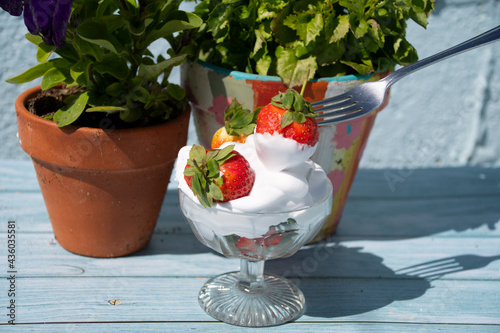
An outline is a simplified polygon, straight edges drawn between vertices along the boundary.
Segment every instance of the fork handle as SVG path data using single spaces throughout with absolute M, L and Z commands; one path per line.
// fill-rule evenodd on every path
M 387 84 L 389 86 L 411 73 L 445 59 L 470 50 L 487 44 L 496 41 L 500 40 L 500 26 L 497 27 L 455 46 L 431 56 L 403 67 L 387 76 L 383 79 Z

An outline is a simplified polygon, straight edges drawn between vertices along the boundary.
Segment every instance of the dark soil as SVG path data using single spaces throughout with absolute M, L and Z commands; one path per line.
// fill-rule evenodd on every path
M 82 114 L 72 125 L 80 127 L 88 127 L 109 129 L 110 128 L 129 128 L 150 126 L 158 124 L 165 121 L 162 117 L 152 118 L 144 118 L 132 123 L 125 122 L 121 120 L 118 113 L 112 114 L 108 114 L 101 112 L 83 112 Z M 35 97 L 28 101 L 28 110 L 32 113 L 43 118 L 49 117 L 64 106 L 65 106 L 64 100 L 68 97 L 76 93 L 83 91 L 81 87 L 73 87 L 69 88 L 55 88 L 42 91 Z M 170 119 L 174 118 L 179 114 L 171 114 Z

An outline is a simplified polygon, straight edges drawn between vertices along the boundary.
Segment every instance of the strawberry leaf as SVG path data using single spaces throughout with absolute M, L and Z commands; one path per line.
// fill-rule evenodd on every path
M 219 187 L 215 183 L 211 183 L 209 187 L 211 197 L 216 200 L 221 201 L 224 199 L 223 194 Z
M 297 123 L 304 123 L 306 119 L 304 115 L 304 114 L 297 112 L 293 112 L 292 115 L 293 121 Z
M 226 132 L 230 135 L 237 136 L 244 135 L 248 135 L 253 133 L 256 123 L 256 113 L 248 109 L 243 109 L 242 103 L 241 105 L 238 100 L 234 99 L 230 105 L 226 109 L 224 114 L 225 126 Z
M 293 123 L 294 119 L 293 114 L 295 114 L 289 111 L 286 111 L 283 115 L 281 119 L 281 128 L 283 128 Z
M 284 108 L 288 110 L 291 109 L 294 104 L 294 97 L 295 97 L 293 93 L 294 90 L 289 90 L 291 89 L 287 90 L 285 94 L 281 94 L 281 100 L 283 107 Z
M 208 172 L 207 176 L 208 178 L 212 178 L 218 176 L 219 174 L 219 162 L 218 164 L 216 160 L 211 159 L 207 161 L 207 166 Z
M 194 167 L 190 166 L 186 168 L 185 168 L 184 172 L 184 176 L 194 176 L 196 169 Z
M 220 175 L 220 171 L 219 166 L 236 154 L 233 153 L 234 145 L 230 145 L 222 149 L 215 149 L 206 151 L 201 145 L 193 145 L 190 151 L 187 166 L 184 171 L 185 176 L 192 176 L 192 191 L 197 197 L 201 205 L 205 207 L 211 207 L 214 200 L 220 201 L 224 199 L 221 191 L 219 187 L 223 184 L 223 179 Z
M 206 152 L 205 148 L 200 145 L 193 145 L 193 146 L 190 151 L 189 156 L 191 160 L 196 161 L 199 163 L 205 160 L 206 158 Z

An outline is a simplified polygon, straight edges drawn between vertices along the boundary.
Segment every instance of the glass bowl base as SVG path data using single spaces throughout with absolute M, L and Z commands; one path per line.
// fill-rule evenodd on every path
M 200 291 L 198 299 L 201 307 L 211 316 L 216 319 L 227 323 L 239 326 L 252 327 L 272 326 L 282 324 L 295 319 L 301 314 L 305 306 L 305 299 L 303 293 L 291 281 L 279 276 L 264 273 L 264 285 L 257 290 L 251 291 L 240 283 L 240 272 L 231 272 L 213 278 L 207 281 Z

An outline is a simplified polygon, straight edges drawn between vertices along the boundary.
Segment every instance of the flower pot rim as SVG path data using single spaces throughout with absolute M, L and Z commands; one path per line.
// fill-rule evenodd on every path
M 249 80 L 274 81 L 282 81 L 280 77 L 276 76 L 264 75 L 248 73 L 230 69 L 225 68 L 200 60 L 195 61 L 201 66 L 215 71 L 223 75 L 228 76 L 232 76 L 236 79 Z M 368 75 L 352 74 L 343 76 L 325 77 L 320 78 L 316 79 L 310 79 L 309 82 L 341 82 L 358 80 L 362 80 L 364 81 L 370 79 L 374 75 L 380 73 L 375 73 Z
M 179 143 L 178 148 L 173 145 L 172 138 L 187 132 L 190 116 L 190 105 L 186 104 L 184 111 L 177 117 L 159 124 L 143 127 L 120 129 L 108 128 L 108 129 L 72 126 L 58 127 L 56 123 L 50 120 L 44 119 L 28 111 L 25 105 L 25 100 L 38 92 L 41 87 L 37 86 L 27 90 L 17 97 L 15 105 L 18 127 L 18 137 L 21 148 L 33 159 L 46 162 L 50 162 L 55 165 L 90 170 L 119 170 L 139 168 L 151 168 L 172 162 L 176 159 L 178 151 L 185 143 Z M 89 159 L 88 157 L 93 151 L 98 152 L 100 159 Z
M 23 116 L 31 121 L 36 122 L 45 126 L 57 127 L 62 131 L 66 133 L 79 132 L 84 134 L 89 133 L 102 132 L 109 136 L 122 134 L 126 133 L 141 132 L 150 127 L 155 127 L 168 126 L 167 124 L 180 118 L 187 113 L 189 113 L 189 107 L 186 106 L 176 118 L 157 124 L 149 126 L 126 128 L 117 128 L 109 127 L 111 128 L 92 127 L 69 125 L 62 127 L 57 126 L 56 122 L 41 117 L 30 112 L 26 106 L 24 101 L 28 101 L 31 96 L 33 96 L 42 90 L 40 85 L 29 88 L 22 93 L 15 99 L 15 107 L 17 112 L 23 113 Z M 57 89 L 61 87 L 53 87 Z

